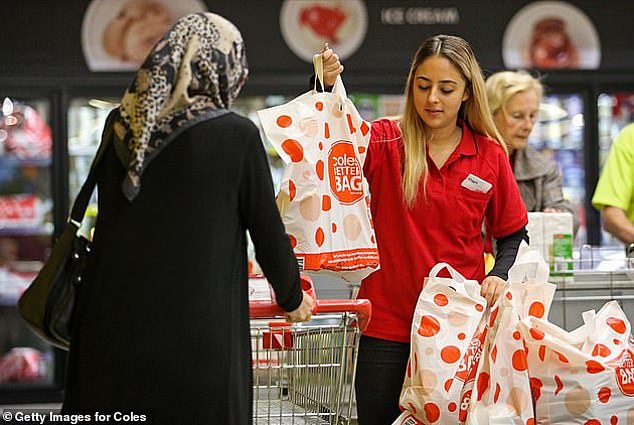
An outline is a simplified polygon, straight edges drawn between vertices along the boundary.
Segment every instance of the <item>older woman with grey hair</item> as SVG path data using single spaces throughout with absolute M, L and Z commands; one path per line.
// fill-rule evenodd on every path
M 578 222 L 573 205 L 563 197 L 561 172 L 556 162 L 526 144 L 536 122 L 544 87 L 538 79 L 523 71 L 503 71 L 490 75 L 486 81 L 486 88 L 489 106 L 497 128 L 508 147 L 512 168 L 523 199 L 529 212 L 570 212 L 573 216 L 575 232 L 578 226 Z

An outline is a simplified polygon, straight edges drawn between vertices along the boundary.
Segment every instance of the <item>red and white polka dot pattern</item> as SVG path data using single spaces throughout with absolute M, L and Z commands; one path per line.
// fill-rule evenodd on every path
M 556 288 L 553 284 L 547 282 L 549 275 L 549 267 L 539 252 L 522 243 L 513 267 L 509 270 L 509 285 L 489 314 L 489 329 L 476 375 L 476 384 L 472 394 L 467 425 L 480 425 L 492 423 L 534 424 L 534 416 L 525 342 L 517 327 L 520 320 L 530 316 L 540 318 L 547 318 Z
M 583 314 L 585 324 L 572 332 L 568 332 L 542 319 L 531 317 L 521 321 L 518 327 L 525 339 L 528 352 L 528 368 L 535 405 L 537 423 L 553 423 L 607 425 L 623 424 L 634 425 L 634 346 L 630 338 L 631 330 L 630 323 L 616 301 L 609 301 L 597 314 L 592 311 Z
M 524 340 L 517 327 L 521 318 L 530 315 L 534 317 L 542 317 L 547 316 L 554 292 L 549 289 L 551 284 L 544 282 L 524 282 L 517 284 L 510 284 L 506 291 L 492 308 L 489 317 L 489 329 L 476 375 L 476 384 L 472 393 L 467 422 L 468 425 L 484 425 L 496 420 L 504 423 L 535 424 L 531 393 L 531 384 L 528 373 L 527 356 Z
M 494 423 L 535 424 L 531 393 L 539 384 L 529 378 L 526 343 L 518 327 L 520 320 L 530 316 L 538 318 L 547 318 L 555 291 L 555 285 L 548 283 L 548 266 L 541 256 L 524 244 L 520 248 L 515 264 L 509 272 L 510 283 L 496 304 L 482 314 L 474 332 L 472 326 L 474 318 L 463 311 L 483 311 L 484 303 L 477 301 L 469 307 L 456 309 L 454 299 L 469 292 L 462 289 L 471 287 L 459 283 L 463 278 L 449 268 L 454 283 L 449 279 L 438 279 L 439 264 L 431 270 L 429 282 L 433 282 L 439 286 L 426 285 L 419 299 L 412 329 L 412 348 L 400 404 L 404 412 L 394 424 L 457 424 L 480 425 Z M 458 369 L 452 369 L 447 361 L 460 357 Z M 428 339 L 442 337 L 436 344 L 443 347 L 435 347 Z M 442 335 L 450 325 L 449 333 L 455 340 Z M 440 361 L 431 357 L 436 352 L 440 353 Z M 456 355 L 454 347 L 458 347 L 461 351 Z M 438 376 L 440 370 L 449 375 Z M 613 321 L 614 325 L 620 329 L 620 323 Z M 473 288 L 479 295 L 479 285 Z M 455 308 L 445 312 L 453 303 Z
M 475 369 L 475 355 L 479 350 L 476 335 L 484 316 L 486 301 L 480 294 L 480 287 L 477 281 L 464 279 L 457 271 L 444 263 L 433 268 L 420 294 L 414 315 L 411 332 L 412 336 L 409 362 L 400 399 L 400 405 L 403 412 L 394 424 L 452 424 L 459 423 L 459 417 L 469 404 L 468 394 L 462 394 L 464 382 L 471 374 L 471 369 Z M 453 278 L 442 278 L 437 276 L 442 267 L 448 269 Z
M 345 97 L 345 89 L 341 86 L 332 93 L 317 93 L 309 92 L 283 105 L 258 111 L 259 118 L 266 135 L 286 164 L 278 199 L 282 217 L 296 254 L 304 270 L 315 271 L 325 270 L 333 272 L 350 281 L 359 281 L 379 267 L 379 260 L 370 213 L 367 186 L 362 171 L 370 136 L 370 124 L 362 119 L 350 100 Z

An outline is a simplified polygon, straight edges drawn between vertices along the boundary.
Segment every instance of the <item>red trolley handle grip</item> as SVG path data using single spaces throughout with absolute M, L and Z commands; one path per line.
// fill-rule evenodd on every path
M 307 275 L 300 275 L 302 290 L 312 297 L 315 301 L 315 305 L 313 309 L 313 314 L 324 313 L 342 313 L 346 312 L 355 313 L 358 318 L 358 326 L 361 332 L 365 331 L 371 317 L 371 303 L 368 299 L 347 300 L 349 299 L 333 300 L 317 300 L 312 280 Z M 274 301 L 261 301 L 250 301 L 250 317 L 253 319 L 258 319 L 280 317 L 284 317 L 286 312 Z
M 358 326 L 362 333 L 366 329 L 371 316 L 371 304 L 369 300 L 365 299 L 350 300 L 342 299 L 340 300 L 320 300 L 316 301 L 315 306 L 313 310 L 313 314 L 324 313 L 342 313 L 346 312 L 355 313 L 358 318 Z M 273 301 L 250 301 L 250 317 L 253 319 L 259 319 L 279 317 L 284 317 L 286 312 Z

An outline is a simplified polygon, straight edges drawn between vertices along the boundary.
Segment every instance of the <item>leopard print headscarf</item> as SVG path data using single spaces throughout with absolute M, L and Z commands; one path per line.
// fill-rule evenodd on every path
M 128 170 L 122 186 L 123 194 L 131 201 L 138 195 L 141 185 L 141 176 L 148 165 L 176 136 L 196 123 L 227 113 L 232 101 L 236 98 L 248 75 L 248 68 L 243 40 L 239 30 L 230 22 L 221 16 L 211 13 L 194 13 L 182 17 L 163 37 L 155 46 L 138 71 L 132 83 L 122 98 L 118 119 L 114 123 L 114 143 L 117 155 Z

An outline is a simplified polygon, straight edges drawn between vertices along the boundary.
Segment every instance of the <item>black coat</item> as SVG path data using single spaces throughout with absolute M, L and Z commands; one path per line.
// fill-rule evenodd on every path
M 75 312 L 63 411 L 148 413 L 160 424 L 245 424 L 251 422 L 252 400 L 247 271 L 247 245 L 245 231 L 249 230 L 256 249 L 257 260 L 275 289 L 281 306 L 288 310 L 296 309 L 301 301 L 297 264 L 274 201 L 273 187 L 266 157 L 257 128 L 247 119 L 232 113 L 194 125 L 177 137 L 152 161 L 143 175 L 141 191 L 132 203 L 124 198 L 121 187 L 125 172 L 111 145 L 98 174 L 99 212 L 94 237 L 93 252 Z

